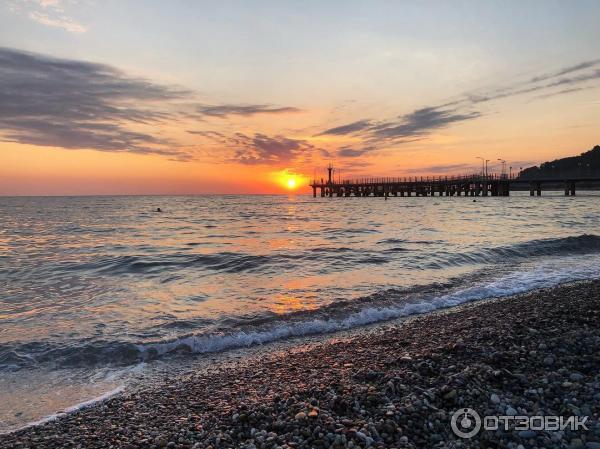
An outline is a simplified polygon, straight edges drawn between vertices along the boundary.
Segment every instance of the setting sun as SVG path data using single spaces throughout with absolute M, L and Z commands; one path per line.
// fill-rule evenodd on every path
M 269 176 L 272 182 L 279 185 L 282 189 L 290 191 L 295 191 L 309 185 L 309 178 L 305 175 L 292 171 L 292 169 L 283 169 L 273 172 L 271 172 Z

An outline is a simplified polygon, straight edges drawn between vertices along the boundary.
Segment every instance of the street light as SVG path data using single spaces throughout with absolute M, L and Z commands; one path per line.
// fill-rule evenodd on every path
M 482 176 L 485 176 L 485 168 L 486 160 L 482 157 L 475 157 L 482 160 Z
M 496 159 L 502 163 L 502 169 L 501 176 L 503 179 L 506 175 L 506 160 L 504 160 L 500 158 Z

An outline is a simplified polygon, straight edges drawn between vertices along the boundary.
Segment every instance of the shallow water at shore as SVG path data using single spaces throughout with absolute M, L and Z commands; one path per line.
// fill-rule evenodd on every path
M 466 198 L 393 198 L 389 201 L 361 198 L 315 199 L 303 196 L 99 197 L 84 198 L 0 198 L 0 381 L 12 388 L 3 388 L 4 404 L 17 404 L 10 392 L 30 393 L 31 408 L 59 394 L 69 406 L 109 390 L 145 368 L 140 364 L 177 352 L 177 357 L 251 345 L 288 337 L 323 333 L 452 306 L 471 301 L 522 292 L 573 280 L 600 278 L 600 236 L 595 235 L 600 214 L 597 194 L 589 193 L 571 199 L 560 196 L 493 198 L 480 199 L 475 203 Z M 0 413 L 20 413 L 14 405 Z M 160 206 L 164 213 L 152 212 Z M 22 422 L 18 415 L 11 422 Z

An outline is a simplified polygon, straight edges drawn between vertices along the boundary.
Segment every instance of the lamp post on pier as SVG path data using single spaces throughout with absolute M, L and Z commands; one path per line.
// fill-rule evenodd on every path
M 476 157 L 477 159 L 481 159 L 482 163 L 482 170 L 481 174 L 483 178 L 485 175 L 485 165 L 486 163 L 484 158 L 482 157 Z
M 500 158 L 496 159 L 501 162 L 502 165 L 501 178 L 505 178 L 506 176 L 506 160 L 504 160 Z

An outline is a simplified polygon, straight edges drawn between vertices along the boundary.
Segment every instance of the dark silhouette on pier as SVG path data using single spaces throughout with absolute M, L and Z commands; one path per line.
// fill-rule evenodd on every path
M 321 197 L 342 197 L 357 196 L 361 197 L 418 196 L 509 196 L 511 191 L 520 191 L 529 190 L 531 196 L 540 196 L 543 190 L 564 190 L 564 196 L 575 196 L 577 188 L 592 190 L 600 189 L 600 146 L 595 146 L 592 150 L 577 156 L 544 163 L 537 167 L 533 167 L 520 171 L 516 176 L 512 171 L 512 166 L 507 174 L 504 160 L 501 173 L 487 173 L 487 169 L 477 174 L 453 176 L 419 176 L 376 178 L 335 179 L 333 165 L 328 165 L 328 179 L 313 179 L 311 185 L 314 198 L 319 193 Z

